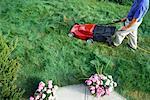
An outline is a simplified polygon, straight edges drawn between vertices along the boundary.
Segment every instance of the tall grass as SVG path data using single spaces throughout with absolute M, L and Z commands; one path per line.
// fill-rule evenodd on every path
M 25 95 L 24 93 L 26 99 L 32 93 L 36 87 L 37 83 L 42 80 L 45 81 L 51 79 L 60 86 L 65 86 L 65 85 L 81 83 L 83 80 L 80 79 L 87 77 L 92 74 L 96 72 L 95 66 L 90 62 L 95 61 L 105 66 L 111 58 L 111 63 L 105 71 L 107 73 L 112 74 L 119 85 L 117 89 L 118 92 L 127 97 L 134 98 L 142 96 L 145 100 L 149 97 L 150 89 L 150 77 L 149 79 L 150 71 L 150 61 L 149 54 L 143 51 L 139 50 L 132 52 L 126 45 L 126 39 L 120 47 L 114 48 L 109 47 L 105 44 L 101 43 L 95 43 L 91 45 L 86 44 L 86 42 L 78 39 L 68 37 L 67 34 L 69 30 L 74 23 L 91 23 L 104 24 L 110 22 L 114 19 L 122 18 L 122 17 L 126 16 L 130 6 L 124 6 L 117 4 L 103 1 L 91 0 L 26 0 L 1 0 L 0 3 L 0 30 L 4 36 L 11 39 L 17 36 L 19 40 L 18 45 L 16 49 L 13 53 L 19 57 L 22 68 L 19 74 L 18 85 L 22 88 L 26 90 Z M 150 45 L 148 34 L 150 31 L 150 25 L 149 20 L 150 14 L 147 14 L 140 29 L 139 34 L 139 46 L 145 49 L 145 50 L 149 50 Z M 121 26 L 121 24 L 118 24 L 117 27 Z

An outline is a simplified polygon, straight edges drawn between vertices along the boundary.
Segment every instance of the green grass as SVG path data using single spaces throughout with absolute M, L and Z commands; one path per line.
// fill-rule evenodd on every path
M 122 6 L 118 4 L 93 0 L 28 0 L 0 0 L 0 31 L 8 40 L 14 39 L 14 37 L 18 37 L 18 44 L 16 49 L 13 53 L 14 56 L 18 56 L 22 67 L 19 73 L 18 78 L 18 86 L 22 88 L 26 91 L 24 95 L 27 99 L 34 91 L 39 81 L 46 81 L 50 79 L 54 80 L 54 82 L 60 86 L 75 84 L 83 82 L 82 78 L 88 77 L 96 72 L 95 66 L 90 63 L 94 61 L 103 65 L 106 65 L 109 60 L 111 60 L 111 62 L 107 69 L 105 69 L 104 73 L 112 74 L 115 80 L 118 84 L 117 91 L 129 99 L 137 99 L 141 98 L 144 100 L 148 99 L 150 96 L 150 77 L 149 79 L 150 71 L 150 54 L 144 51 L 138 49 L 133 53 L 126 45 L 127 41 L 125 40 L 123 44 L 117 48 L 113 48 L 109 47 L 105 44 L 101 43 L 95 43 L 91 45 L 86 44 L 86 42 L 78 39 L 68 37 L 67 34 L 72 25 L 76 22 L 79 23 L 91 23 L 104 24 L 110 22 L 114 19 L 122 18 L 126 15 L 130 7 L 128 6 Z M 150 28 L 150 20 L 149 22 L 150 13 L 148 13 L 144 20 L 142 25 L 139 31 L 139 38 L 138 45 L 146 50 L 150 50 L 150 42 L 149 38 Z M 118 24 L 117 27 L 121 26 L 121 24 Z

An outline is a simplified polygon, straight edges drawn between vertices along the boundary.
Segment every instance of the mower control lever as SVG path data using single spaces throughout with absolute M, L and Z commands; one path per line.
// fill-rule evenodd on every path
M 121 20 L 114 20 L 110 23 L 104 24 L 106 25 L 110 25 L 115 24 L 121 22 Z
M 113 20 L 113 23 L 117 23 L 121 22 L 121 20 Z

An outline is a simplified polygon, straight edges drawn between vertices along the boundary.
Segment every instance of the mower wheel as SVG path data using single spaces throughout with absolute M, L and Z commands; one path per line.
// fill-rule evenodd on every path
M 70 37 L 74 37 L 74 33 L 69 33 L 68 36 Z
M 93 43 L 93 39 L 87 39 L 86 43 L 87 42 L 89 44 Z

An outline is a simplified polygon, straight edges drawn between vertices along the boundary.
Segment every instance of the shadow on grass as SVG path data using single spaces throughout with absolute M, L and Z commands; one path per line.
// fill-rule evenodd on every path
M 29 79 L 28 77 L 24 83 L 23 83 L 25 91 L 24 96 L 25 97 L 29 97 L 34 95 L 34 93 L 38 87 L 38 85 L 41 80 L 40 78 L 36 77 L 29 77 Z

